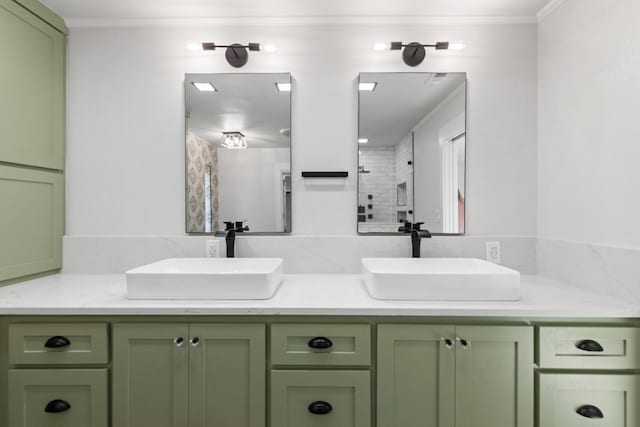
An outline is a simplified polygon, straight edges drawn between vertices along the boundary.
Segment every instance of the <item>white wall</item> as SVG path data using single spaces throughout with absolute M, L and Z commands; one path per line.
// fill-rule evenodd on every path
M 415 198 L 415 215 L 416 221 L 425 222 L 425 228 L 433 232 L 443 232 L 442 163 L 442 155 L 441 144 L 442 138 L 455 137 L 455 133 L 465 129 L 464 113 L 465 109 L 465 84 L 458 88 L 423 120 L 414 128 L 414 143 L 415 183 L 416 187 Z
M 261 232 L 272 232 L 284 230 L 283 220 L 282 171 L 290 172 L 290 163 L 289 148 L 263 148 L 240 150 L 233 150 L 221 148 L 218 152 L 219 180 L 219 207 L 220 229 L 225 230 L 224 221 L 246 221 L 245 225 L 250 226 L 250 231 Z
M 187 43 L 196 41 L 276 43 L 278 53 L 251 53 L 248 65 L 239 72 L 291 72 L 294 78 L 293 111 L 293 229 L 295 234 L 356 234 L 357 124 L 357 96 L 355 82 L 359 72 L 410 71 L 440 72 L 467 71 L 469 84 L 467 233 L 473 235 L 534 236 L 536 232 L 536 26 L 532 25 L 394 26 L 357 25 L 353 26 L 287 26 L 195 28 L 73 28 L 70 35 L 68 74 L 68 178 L 66 235 L 72 236 L 95 235 L 178 235 L 184 233 L 184 118 L 183 81 L 185 73 L 237 72 L 225 63 L 223 52 L 195 53 L 186 50 Z M 375 52 L 370 48 L 376 40 L 401 40 L 405 41 L 466 40 L 467 49 L 460 52 L 430 52 L 424 64 L 414 69 L 404 65 L 398 52 Z M 351 174 L 343 187 L 306 186 L 299 174 L 302 170 L 347 170 Z
M 538 228 L 540 237 L 544 238 L 640 249 L 640 201 L 638 186 L 640 182 L 640 118 L 640 2 L 636 0 L 567 0 L 539 25 L 539 191 Z M 473 132 L 469 138 L 469 147 L 473 145 Z

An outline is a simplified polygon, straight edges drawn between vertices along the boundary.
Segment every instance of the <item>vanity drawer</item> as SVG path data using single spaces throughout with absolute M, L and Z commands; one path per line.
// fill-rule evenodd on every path
M 370 375 L 368 371 L 272 371 L 271 382 L 271 426 L 286 427 L 299 427 L 303 426 L 324 427 L 371 427 L 370 386 Z
M 38 370 L 9 370 L 9 426 L 17 427 L 108 427 L 108 412 L 107 369 L 86 370 L 78 369 L 72 370 L 60 369 Z
M 539 331 L 539 360 L 541 368 L 578 369 L 640 369 L 640 328 L 622 327 L 541 327 Z
M 640 422 L 640 375 L 603 375 L 581 374 L 540 374 L 539 381 L 539 414 L 540 426 L 547 427 L 586 427 L 590 426 L 611 427 L 637 427 Z
M 371 359 L 371 325 L 355 324 L 274 324 L 271 328 L 271 360 L 273 365 L 332 365 L 355 366 L 369 366 Z
M 108 360 L 108 336 L 106 323 L 90 323 L 86 324 L 74 323 L 49 323 L 45 324 L 33 323 L 11 324 L 9 328 L 9 362 L 13 365 L 61 365 L 84 364 L 106 364 Z

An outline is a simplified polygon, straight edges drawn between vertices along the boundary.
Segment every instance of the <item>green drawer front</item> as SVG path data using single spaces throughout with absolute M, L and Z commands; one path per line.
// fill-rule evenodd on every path
M 107 376 L 107 369 L 99 370 L 9 370 L 9 426 L 14 427 L 108 427 Z M 61 412 L 46 412 L 47 406 L 54 406 L 53 401 L 58 401 L 59 408 L 66 402 L 69 408 Z
M 371 330 L 369 325 L 353 324 L 276 324 L 271 326 L 271 359 L 273 365 L 332 365 L 355 366 L 369 366 L 371 361 Z M 331 347 L 324 349 L 314 349 L 309 344 L 313 338 L 325 338 L 331 341 Z
M 108 346 L 107 323 L 82 324 L 64 323 L 52 324 L 26 323 L 24 324 L 10 324 L 9 329 L 9 361 L 11 365 L 60 365 L 83 364 L 106 364 L 108 360 Z M 70 344 L 63 347 L 48 347 L 44 345 L 54 337 L 66 338 Z
M 580 374 L 541 374 L 539 379 L 540 407 L 539 418 L 541 427 L 637 427 L 640 422 L 640 376 L 634 375 L 602 375 Z M 581 409 L 587 416 L 578 414 Z
M 640 369 L 640 328 L 610 327 L 540 327 L 540 333 L 539 360 L 541 368 L 576 369 Z M 586 349 L 579 349 L 580 345 Z
M 272 371 L 271 384 L 271 427 L 371 427 L 370 388 L 369 371 Z M 316 411 L 330 407 L 330 412 L 324 414 L 312 413 L 310 407 L 315 402 Z

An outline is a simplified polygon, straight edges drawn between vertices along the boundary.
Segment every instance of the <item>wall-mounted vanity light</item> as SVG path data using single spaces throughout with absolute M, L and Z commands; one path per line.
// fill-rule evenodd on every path
M 226 48 L 225 56 L 229 64 L 235 68 L 239 68 L 245 65 L 248 61 L 248 51 L 260 51 L 261 49 L 259 43 L 250 43 L 246 45 L 243 45 L 235 43 L 230 45 L 216 45 L 216 43 L 210 42 L 204 42 L 200 44 L 188 44 L 187 49 L 194 51 L 200 50 L 207 51 L 213 51 L 219 48 Z M 265 50 L 272 52 L 276 50 L 274 45 L 267 45 Z
M 223 138 L 221 146 L 228 149 L 244 149 L 248 148 L 245 138 L 244 134 L 237 132 L 223 132 Z
M 465 45 L 461 42 L 452 43 L 445 41 L 441 41 L 434 44 L 423 44 L 416 42 L 405 44 L 401 42 L 392 42 L 389 44 L 379 42 L 374 45 L 374 50 L 401 50 L 404 48 L 402 56 L 405 63 L 406 64 L 413 67 L 420 65 L 424 60 L 426 56 L 426 47 L 434 48 L 436 50 L 459 50 L 464 49 Z

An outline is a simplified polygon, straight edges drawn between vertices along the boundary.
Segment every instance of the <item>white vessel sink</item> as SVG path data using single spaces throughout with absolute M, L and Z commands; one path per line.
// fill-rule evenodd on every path
M 390 300 L 438 300 L 461 301 L 515 301 L 520 299 L 520 273 L 511 269 L 478 259 L 451 258 L 366 258 L 362 260 L 362 274 L 366 288 L 373 299 Z
M 283 263 L 281 258 L 176 258 L 161 261 L 126 271 L 127 299 L 153 299 L 157 300 L 178 299 L 192 300 L 198 299 L 224 300 L 228 299 L 261 300 L 272 298 L 282 279 Z

